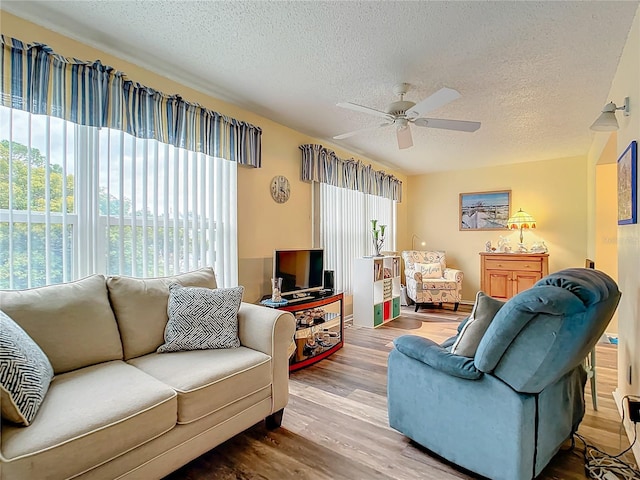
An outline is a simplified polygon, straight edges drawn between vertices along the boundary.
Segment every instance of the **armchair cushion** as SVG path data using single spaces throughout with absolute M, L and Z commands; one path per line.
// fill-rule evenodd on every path
M 476 300 L 471 313 L 465 324 L 460 331 L 456 341 L 450 350 L 454 354 L 473 358 L 480 342 L 489 325 L 498 311 L 501 309 L 505 302 L 495 299 L 487 295 L 483 292 L 479 291 L 476 296 Z
M 443 278 L 443 273 L 441 264 L 438 262 L 436 263 L 418 263 L 414 264 L 417 272 L 421 273 L 422 278 L 433 279 L 439 279 Z
M 405 355 L 421 362 L 431 367 L 449 375 L 470 380 L 476 380 L 483 376 L 481 372 L 475 368 L 472 359 L 452 354 L 446 349 L 429 339 L 412 335 L 405 335 L 396 338 L 393 342 L 397 350 Z

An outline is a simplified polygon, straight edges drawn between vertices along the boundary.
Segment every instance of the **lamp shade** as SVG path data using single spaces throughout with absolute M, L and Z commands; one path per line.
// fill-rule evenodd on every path
M 536 228 L 536 222 L 534 218 L 529 214 L 525 212 L 521 209 L 508 219 L 507 224 L 508 228 L 513 229 L 520 229 L 520 244 L 523 244 L 523 229 Z
M 536 228 L 536 222 L 534 218 L 529 214 L 520 209 L 518 212 L 508 219 L 507 224 L 508 228 L 515 229 L 521 229 Z
M 591 126 L 590 129 L 594 131 L 614 131 L 618 130 L 619 126 L 618 122 L 616 118 L 615 112 L 617 108 L 613 102 L 609 102 L 604 108 L 601 114 L 594 122 Z

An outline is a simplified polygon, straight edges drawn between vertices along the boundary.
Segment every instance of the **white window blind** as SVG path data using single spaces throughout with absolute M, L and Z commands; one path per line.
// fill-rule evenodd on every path
M 371 230 L 371 219 L 377 219 L 379 224 L 387 225 L 383 250 L 391 251 L 395 250 L 396 236 L 396 202 L 383 197 L 365 194 L 354 190 L 336 187 L 320 182 L 319 187 L 320 204 L 319 213 L 320 245 L 325 251 L 325 269 L 334 270 L 335 282 L 335 288 L 347 294 L 352 294 L 352 277 L 353 259 L 374 254 Z
M 56 118 L 0 107 L 0 288 L 27 288 L 76 279 L 93 273 L 118 274 L 146 277 L 171 275 L 208 265 L 214 266 L 219 286 L 237 285 L 237 164 L 146 139 L 139 139 L 120 131 L 79 126 Z

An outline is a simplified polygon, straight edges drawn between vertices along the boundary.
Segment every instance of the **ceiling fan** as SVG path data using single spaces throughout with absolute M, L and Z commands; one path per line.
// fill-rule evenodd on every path
M 406 83 L 401 83 L 394 86 L 394 94 L 399 95 L 401 100 L 393 102 L 387 106 L 386 112 L 349 102 L 338 103 L 337 106 L 348 109 L 381 117 L 385 119 L 385 123 L 332 137 L 337 140 L 346 138 L 368 130 L 394 125 L 396 129 L 398 145 L 399 149 L 410 148 L 413 144 L 409 123 L 417 126 L 469 132 L 474 132 L 480 128 L 481 122 L 430 118 L 426 118 L 422 116 L 460 97 L 460 93 L 453 89 L 444 87 L 420 102 L 416 103 L 404 100 L 404 95 L 408 92 L 410 85 Z

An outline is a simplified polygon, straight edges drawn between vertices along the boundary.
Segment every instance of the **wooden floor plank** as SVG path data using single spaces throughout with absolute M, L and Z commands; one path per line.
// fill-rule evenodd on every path
M 386 381 L 387 359 L 394 338 L 406 334 L 423 336 L 439 342 L 456 334 L 457 325 L 469 314 L 470 306 L 462 305 L 457 313 L 447 309 L 422 309 L 415 314 L 413 308 L 403 307 L 401 317 L 377 329 L 351 326 L 345 329 L 345 347 L 321 362 L 291 374 L 289 404 L 286 408 L 282 427 L 270 432 L 260 423 L 231 439 L 168 476 L 166 480 L 247 480 L 324 479 L 351 480 L 409 480 L 414 479 L 437 480 L 466 480 L 476 478 L 473 474 L 452 465 L 388 427 L 386 399 Z M 588 410 L 578 431 L 599 447 L 612 453 L 617 453 L 630 445 L 620 427 L 620 418 L 611 394 L 617 383 L 617 351 L 615 345 L 597 345 L 597 389 L 599 410 L 593 411 L 589 383 L 585 395 Z M 572 451 L 568 442 L 543 472 L 539 479 L 550 480 L 572 480 L 585 479 L 581 443 Z

